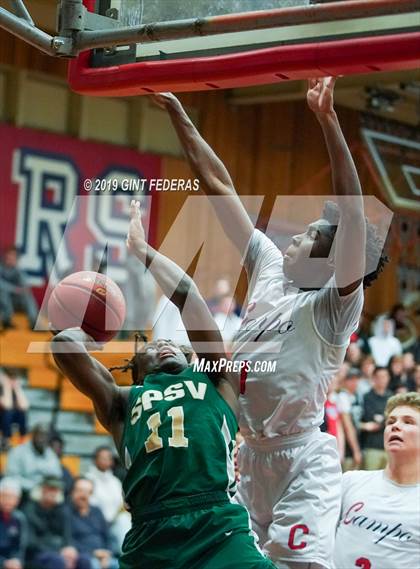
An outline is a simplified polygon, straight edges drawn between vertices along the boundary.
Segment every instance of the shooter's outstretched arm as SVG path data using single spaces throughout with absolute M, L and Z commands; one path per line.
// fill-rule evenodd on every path
M 94 349 L 92 338 L 79 328 L 63 330 L 55 335 L 50 343 L 55 362 L 64 375 L 70 380 L 77 389 L 92 400 L 97 417 L 106 430 L 111 433 L 118 445 L 121 436 L 128 395 L 128 389 L 117 386 L 111 373 L 98 361 L 89 354 L 86 348 L 90 343 Z
M 218 361 L 222 358 L 226 358 L 223 340 L 219 329 L 208 307 L 197 286 L 188 274 L 174 262 L 157 251 L 147 244 L 141 220 L 141 214 L 138 202 L 132 201 L 130 208 L 130 223 L 127 241 L 127 246 L 151 272 L 163 292 L 178 308 L 193 348 L 199 357 L 205 358 L 211 361 Z M 236 395 L 238 395 L 239 385 L 235 378 L 225 375 L 225 379 L 231 384 Z

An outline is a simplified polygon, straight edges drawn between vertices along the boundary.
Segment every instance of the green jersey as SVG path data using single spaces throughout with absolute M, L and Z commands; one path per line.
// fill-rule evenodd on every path
M 158 373 L 146 376 L 143 386 L 132 386 L 129 396 L 129 407 L 126 419 L 121 447 L 122 457 L 128 470 L 123 486 L 127 502 L 136 509 L 165 500 L 218 491 L 234 494 L 235 480 L 233 458 L 235 438 L 238 427 L 234 413 L 206 374 L 193 371 L 191 366 L 177 374 Z

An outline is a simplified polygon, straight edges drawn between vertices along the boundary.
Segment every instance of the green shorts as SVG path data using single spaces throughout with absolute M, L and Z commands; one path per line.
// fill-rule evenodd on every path
M 197 496 L 173 501 L 166 501 L 164 507 L 160 506 L 154 508 L 146 514 L 133 515 L 133 526 L 125 538 L 120 559 L 120 569 L 275 569 L 274 564 L 263 555 L 256 545 L 255 537 L 250 528 L 250 521 L 247 511 L 241 506 L 229 502 L 227 498 L 211 503 Z

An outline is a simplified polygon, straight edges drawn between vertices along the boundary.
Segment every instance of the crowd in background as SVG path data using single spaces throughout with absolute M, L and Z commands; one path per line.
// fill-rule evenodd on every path
M 0 451 L 7 451 L 9 447 L 12 431 L 16 428 L 22 441 L 27 433 L 27 412 L 29 408 L 29 403 L 22 386 L 19 370 L 15 368 L 5 367 L 0 370 Z
M 27 315 L 30 327 L 34 328 L 38 314 L 38 307 L 31 289 L 28 285 L 25 273 L 19 266 L 18 259 L 18 251 L 16 247 L 10 245 L 3 253 L 0 263 L 0 322 L 2 329 L 9 329 L 14 327 L 13 322 L 13 316 L 16 311 L 22 311 Z
M 358 332 L 353 334 L 344 362 L 330 385 L 325 411 L 324 429 L 337 438 L 344 471 L 359 468 L 370 470 L 385 468 L 386 458 L 383 444 L 384 422 L 384 413 L 387 401 L 392 395 L 409 392 L 420 392 L 419 342 L 412 330 L 412 323 L 408 320 L 404 307 L 400 304 L 393 307 L 388 314 L 380 315 L 369 327 L 363 316 Z
M 121 479 L 115 474 L 122 473 L 115 466 L 115 460 L 111 449 L 105 446 L 96 449 L 91 466 L 81 476 L 73 477 L 60 461 L 63 445 L 62 438 L 45 424 L 37 424 L 32 431 L 30 439 L 12 448 L 8 454 L 7 466 L 0 481 L 0 568 L 8 569 L 117 569 L 123 539 L 131 524 L 129 513 L 124 509 Z

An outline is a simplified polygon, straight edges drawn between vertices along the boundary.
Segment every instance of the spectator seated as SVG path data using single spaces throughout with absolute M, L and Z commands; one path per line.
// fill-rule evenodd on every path
M 79 554 L 89 558 L 93 569 L 118 569 L 118 561 L 113 557 L 111 549 L 111 539 L 108 525 L 100 509 L 89 504 L 93 491 L 94 485 L 92 481 L 86 478 L 79 478 L 74 481 L 69 508 L 69 515 L 71 526 L 72 542 Z
M 2 448 L 6 451 L 9 447 L 9 441 L 12 435 L 13 425 L 17 425 L 20 437 L 22 438 L 27 434 L 26 419 L 26 415 L 29 405 L 22 388 L 18 372 L 15 368 L 3 368 L 0 372 L 0 429 L 3 437 L 2 444 Z
M 24 569 L 24 559 L 25 555 L 27 526 L 25 517 L 21 512 L 16 509 L 19 503 L 21 496 L 21 490 L 19 485 L 13 478 L 3 478 L 0 482 L 0 567 L 3 569 Z
M 70 520 L 63 502 L 63 485 L 60 478 L 46 477 L 41 484 L 33 489 L 31 493 L 31 499 L 26 503 L 24 510 L 28 523 L 28 544 L 25 568 L 30 569 L 92 569 L 89 559 L 79 555 L 76 549 L 71 544 L 71 527 Z
M 27 284 L 25 276 L 23 272 L 18 266 L 18 252 L 16 247 L 9 247 L 4 253 L 3 258 L 0 264 L 0 318 L 3 328 L 9 328 L 13 327 L 12 318 L 16 310 L 21 310 L 25 312 L 28 318 L 30 327 L 34 328 L 38 313 L 38 308 L 31 290 Z
M 53 476 L 61 479 L 62 473 L 60 461 L 52 449 L 48 446 L 50 430 L 49 426 L 44 424 L 37 424 L 32 431 L 32 439 L 25 443 L 17 446 L 10 450 L 7 463 L 6 475 L 13 477 L 20 483 L 25 498 L 37 484 L 41 483 L 45 476 Z

